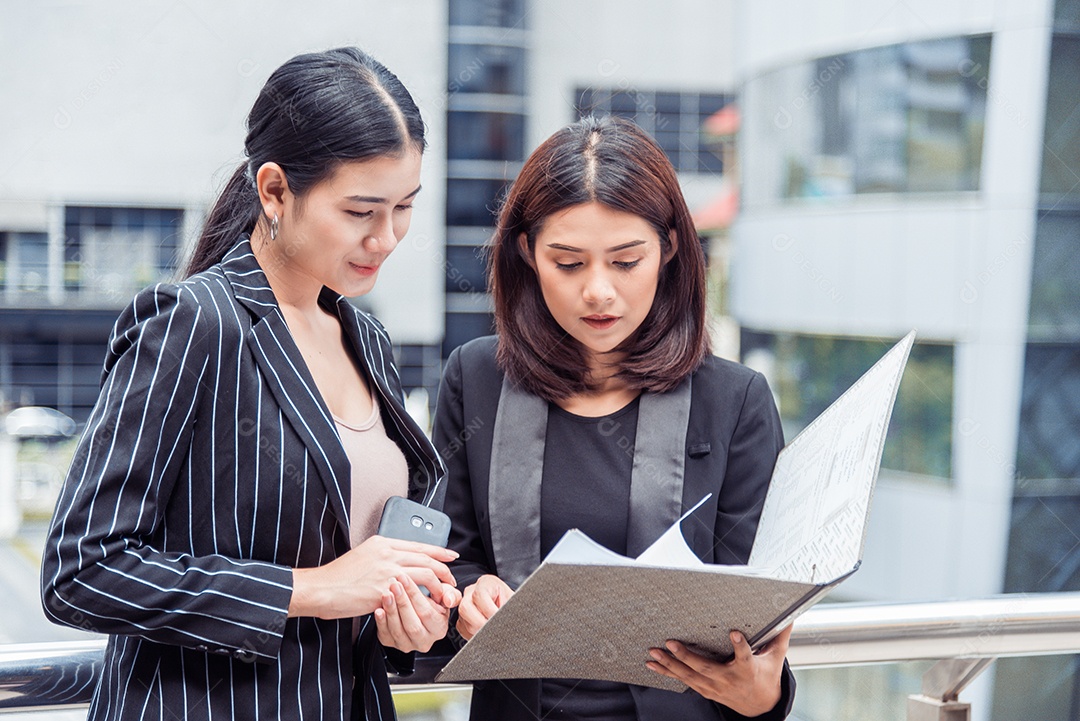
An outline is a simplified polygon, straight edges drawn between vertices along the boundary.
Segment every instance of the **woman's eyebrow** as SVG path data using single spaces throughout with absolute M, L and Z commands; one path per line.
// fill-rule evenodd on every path
M 372 196 L 347 196 L 347 200 L 358 202 L 381 204 L 385 204 L 389 201 L 385 198 Z M 408 200 L 416 196 L 420 191 L 422 186 L 416 186 L 418 187 L 404 197 L 402 200 Z
M 608 249 L 608 253 L 621 251 L 627 249 L 641 245 L 645 244 L 647 242 L 644 240 L 634 240 Z
M 635 240 L 607 249 L 606 252 L 611 253 L 617 252 L 644 244 L 648 241 L 642 240 Z M 584 252 L 584 249 L 557 243 L 548 243 L 547 247 L 558 250 L 573 252 Z

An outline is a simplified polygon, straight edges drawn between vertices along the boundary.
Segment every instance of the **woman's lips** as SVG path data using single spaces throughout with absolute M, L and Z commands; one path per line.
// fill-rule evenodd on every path
M 609 328 L 615 324 L 619 319 L 617 316 L 606 316 L 595 315 L 591 316 L 582 317 L 582 320 L 592 328 L 601 330 Z
M 360 275 L 368 278 L 378 272 L 379 266 L 377 265 L 361 265 L 349 262 L 349 264 L 352 269 Z

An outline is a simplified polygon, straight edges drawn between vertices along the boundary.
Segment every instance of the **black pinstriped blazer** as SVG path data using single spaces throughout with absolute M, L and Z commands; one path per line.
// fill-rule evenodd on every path
M 100 395 L 77 450 L 60 497 L 44 553 L 42 583 L 44 610 L 54 621 L 110 635 L 101 679 L 89 712 L 89 719 L 393 718 L 383 654 L 368 616 L 357 644 L 352 642 L 352 620 L 287 619 L 292 568 L 322 565 L 349 550 L 350 465 L 332 419 L 290 335 L 269 285 L 245 238 L 217 266 L 175 285 L 159 285 L 141 292 L 118 319 L 109 344 Z M 389 339 L 380 323 L 325 288 L 319 302 L 340 318 L 351 345 L 374 382 L 388 434 L 398 443 L 408 460 L 410 498 L 439 502 L 444 467 L 432 445 L 405 411 Z

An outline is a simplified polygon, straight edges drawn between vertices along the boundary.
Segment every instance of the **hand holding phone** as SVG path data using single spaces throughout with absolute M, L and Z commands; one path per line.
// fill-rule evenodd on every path
M 448 541 L 451 523 L 450 518 L 446 514 L 400 496 L 393 496 L 385 503 L 377 534 L 387 537 L 430 544 L 435 546 L 446 547 Z M 430 595 L 428 589 L 421 585 L 420 590 L 426 596 Z

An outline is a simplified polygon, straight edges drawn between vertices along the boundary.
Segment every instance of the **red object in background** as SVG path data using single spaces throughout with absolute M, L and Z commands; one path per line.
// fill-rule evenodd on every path
M 723 229 L 729 228 L 733 222 L 738 212 L 739 202 L 739 197 L 737 189 L 728 187 L 723 190 L 714 200 L 693 212 L 693 221 L 698 231 Z
M 720 138 L 733 138 L 739 129 L 741 120 L 739 112 L 734 103 L 730 103 L 708 117 L 701 128 L 706 134 Z

